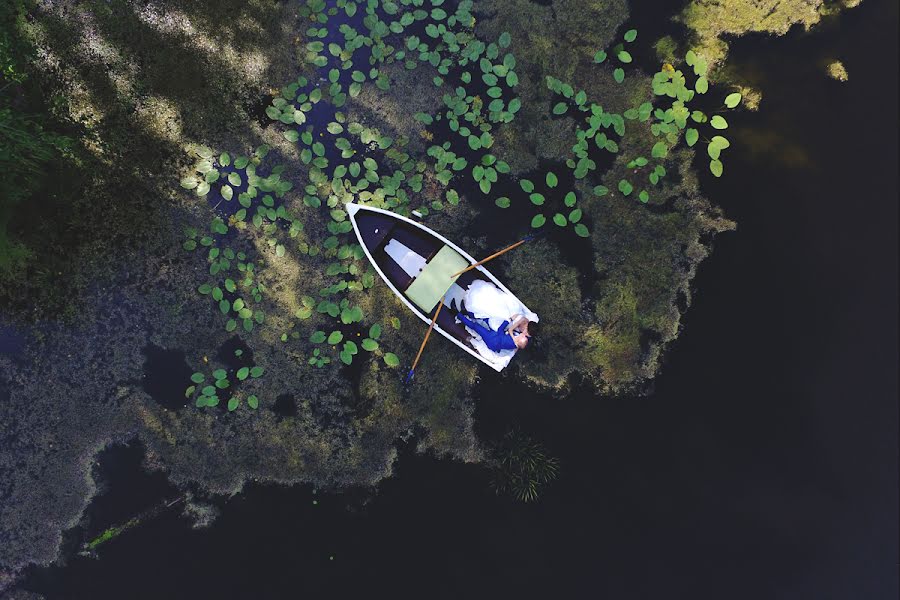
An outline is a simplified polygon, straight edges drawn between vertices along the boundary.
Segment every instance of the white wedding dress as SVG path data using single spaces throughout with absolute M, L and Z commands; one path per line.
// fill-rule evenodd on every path
M 469 286 L 464 299 L 466 309 L 473 314 L 475 318 L 486 320 L 490 328 L 496 331 L 504 321 L 510 321 L 514 315 L 520 315 L 532 322 L 538 322 L 539 318 L 519 301 L 515 296 L 502 290 L 492 283 L 484 280 L 476 280 Z

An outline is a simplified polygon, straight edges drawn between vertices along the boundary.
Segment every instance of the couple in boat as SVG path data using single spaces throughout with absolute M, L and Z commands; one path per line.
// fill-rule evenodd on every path
M 523 306 L 519 300 L 512 295 L 500 289 L 492 283 L 484 280 L 475 280 L 467 289 L 458 309 L 457 320 L 480 337 L 489 350 L 496 353 L 508 350 L 520 350 L 526 348 L 535 332 L 538 316 Z

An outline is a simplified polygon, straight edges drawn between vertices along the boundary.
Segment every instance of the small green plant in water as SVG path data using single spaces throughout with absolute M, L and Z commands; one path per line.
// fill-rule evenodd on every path
M 507 433 L 493 451 L 491 487 L 497 495 L 507 495 L 523 502 L 531 502 L 537 500 L 541 490 L 558 476 L 559 462 L 555 457 L 550 456 L 543 445 L 517 430 L 513 430 Z

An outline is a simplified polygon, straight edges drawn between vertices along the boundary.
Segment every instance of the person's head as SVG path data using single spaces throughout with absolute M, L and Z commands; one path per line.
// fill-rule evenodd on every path
M 535 332 L 537 324 L 529 321 L 523 317 L 514 322 L 511 329 L 512 334 L 516 347 L 521 350 L 528 347 Z

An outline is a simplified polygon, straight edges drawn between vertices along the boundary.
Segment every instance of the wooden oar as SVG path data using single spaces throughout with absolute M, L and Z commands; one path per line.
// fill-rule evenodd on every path
M 444 304 L 445 293 L 441 298 L 422 343 L 412 366 L 404 383 L 408 383 L 413 379 L 415 370 L 430 336 L 432 329 L 433 329 L 440 312 Z
M 523 244 L 534 239 L 540 235 L 540 233 L 536 234 L 532 234 L 527 236 L 521 240 L 479 261 L 452 275 L 451 278 L 455 278 L 469 271 L 478 267 L 491 260 L 504 254 L 509 251 L 514 249 Z

